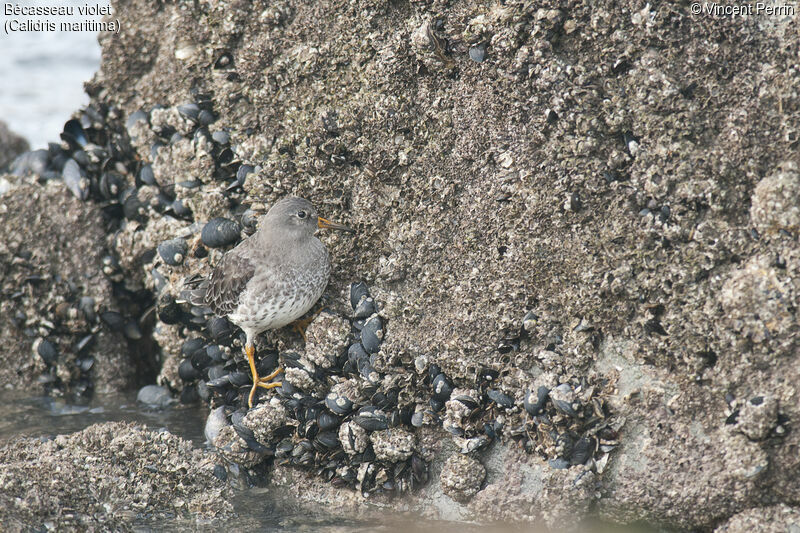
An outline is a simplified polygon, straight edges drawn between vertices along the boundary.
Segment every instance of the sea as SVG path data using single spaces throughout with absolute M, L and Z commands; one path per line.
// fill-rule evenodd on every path
M 0 0 L 0 118 L 11 130 L 27 139 L 32 149 L 45 148 L 48 142 L 58 141 L 63 125 L 72 113 L 89 102 L 83 86 L 99 68 L 101 56 L 96 31 L 60 31 L 61 22 L 96 23 L 103 19 L 102 15 L 80 14 L 80 11 L 96 13 L 111 9 L 108 1 L 94 2 L 66 0 L 34 1 L 16 0 Z M 51 15 L 51 11 L 57 11 L 72 9 L 74 16 Z

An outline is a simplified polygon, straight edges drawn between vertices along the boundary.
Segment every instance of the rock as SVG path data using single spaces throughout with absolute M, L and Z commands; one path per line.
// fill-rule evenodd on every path
M 46 335 L 48 341 L 59 346 L 60 356 L 52 371 L 61 381 L 45 384 L 45 390 L 57 388 L 66 393 L 78 386 L 85 391 L 87 381 L 95 392 L 114 392 L 132 386 L 136 379 L 137 364 L 121 331 L 115 331 L 100 320 L 98 310 L 117 307 L 111 283 L 102 271 L 105 245 L 102 216 L 97 206 L 81 202 L 68 192 L 62 182 L 50 181 L 42 186 L 21 178 L 10 178 L 14 186 L 0 197 L 0 227 L 4 236 L 0 241 L 0 268 L 5 272 L 0 288 L 4 294 L 17 296 L 0 300 L 0 311 L 6 319 L 0 321 L 0 335 L 5 340 L 0 346 L 0 380 L 11 389 L 43 391 L 37 380 L 46 370 L 45 360 L 28 356 L 38 335 Z M 93 328 L 97 330 L 92 343 L 80 352 L 82 358 L 93 356 L 94 363 L 89 372 L 81 370 L 75 349 Z M 155 354 L 146 354 L 141 362 L 151 361 Z
M 637 424 L 641 432 L 623 439 L 619 448 L 615 450 L 609 468 L 603 475 L 603 486 L 609 489 L 600 500 L 598 508 L 601 515 L 617 523 L 629 523 L 640 520 L 683 528 L 690 524 L 712 525 L 718 520 L 757 503 L 759 489 L 770 468 L 770 458 L 763 448 L 740 433 L 728 431 L 717 426 L 704 427 L 691 419 L 690 409 L 678 405 L 699 404 L 697 397 L 690 401 L 684 397 L 684 404 L 675 404 L 679 411 L 671 416 L 653 415 Z M 658 388 L 641 391 L 641 409 L 656 413 L 657 405 L 661 404 Z M 673 501 L 674 507 L 665 506 L 667 500 Z M 677 439 L 680 445 L 667 445 Z
M 6 169 L 17 156 L 30 149 L 29 143 L 22 137 L 16 134 L 9 129 L 5 122 L 0 119 L 0 170 Z
M 756 350 L 761 353 L 776 350 L 780 353 L 789 353 L 797 341 L 797 334 L 800 328 L 791 309 L 785 303 L 793 298 L 796 290 L 793 279 L 782 269 L 773 266 L 773 258 L 765 255 L 756 255 L 740 267 L 733 270 L 728 274 L 719 294 L 719 300 L 725 313 L 722 322 L 728 329 L 719 335 L 737 350 L 747 350 L 749 344 L 756 344 L 749 350 Z
M 445 463 L 441 471 L 440 480 L 443 492 L 455 500 L 461 502 L 465 502 L 469 500 L 479 491 L 486 476 L 486 469 L 479 461 L 467 455 L 458 453 L 452 455 Z
M 754 189 L 750 210 L 750 216 L 752 224 L 763 235 L 775 234 L 781 229 L 793 233 L 800 232 L 800 174 L 795 163 L 789 162 L 783 165 L 781 169 L 762 179 Z
M 88 88 L 94 106 L 121 116 L 105 136 L 116 138 L 127 115 L 153 109 L 132 125 L 128 171 L 149 163 L 160 186 L 138 186 L 126 220 L 113 219 L 107 249 L 120 259 L 114 281 L 156 302 L 155 288 L 176 296 L 183 275 L 207 275 L 223 250 L 198 246 L 180 265 L 154 276 L 154 249 L 165 240 L 197 234 L 201 223 L 218 216 L 237 221 L 247 209 L 296 192 L 315 199 L 327 218 L 344 219 L 360 230 L 356 240 L 321 234 L 334 263 L 328 297 L 336 315 L 348 318 L 360 303 L 335 300 L 353 281 L 364 279 L 379 307 L 381 326 L 363 340 L 358 320 L 348 346 L 364 341 L 374 384 L 352 371 L 324 403 L 346 417 L 364 405 L 362 393 L 385 384 L 397 387 L 409 406 L 420 451 L 429 450 L 433 473 L 453 451 L 441 425 L 459 438 L 496 433 L 486 465 L 520 446 L 529 451 L 526 474 L 517 484 L 507 475 L 521 460 L 499 466 L 490 499 L 466 506 L 442 501 L 436 479 L 412 495 L 422 512 L 461 519 L 581 515 L 594 507 L 614 523 L 647 520 L 654 526 L 709 531 L 734 515 L 764 502 L 796 501 L 800 486 L 796 455 L 800 436 L 780 421 L 797 419 L 799 261 L 796 216 L 796 169 L 775 163 L 797 151 L 789 88 L 800 84 L 794 52 L 800 39 L 787 16 L 748 21 L 726 17 L 699 26 L 685 10 L 658 17 L 649 5 L 630 11 L 612 2 L 573 2 L 566 11 L 518 1 L 498 6 L 437 4 L 436 10 L 368 9 L 342 27 L 341 11 L 323 2 L 234 9 L 224 0 L 207 14 L 221 24 L 184 35 L 205 14 L 186 6 L 135 1 L 118 6 L 121 34 L 101 37 L 104 62 Z M 731 415 L 726 393 L 748 401 L 754 391 L 775 397 L 780 408 L 778 424 L 764 441 L 754 441 L 724 421 Z M 547 463 L 568 464 L 566 439 L 526 438 L 534 415 L 556 423 L 558 437 L 581 432 L 582 421 L 608 425 L 589 464 L 554 470 Z M 500 390 L 512 397 L 565 383 L 573 388 L 576 418 L 563 403 L 528 401 L 530 412 L 484 405 L 486 390 Z M 299 474 L 288 486 L 304 498 L 358 507 L 365 501 L 320 479 Z M 415 373 L 412 362 L 422 358 L 447 376 L 457 389 L 478 393 L 467 401 L 430 399 L 432 376 Z M 154 337 L 166 355 L 164 379 L 177 382 L 179 334 L 158 329 Z M 28 344 L 12 353 L 30 355 L 33 339 L 46 338 L 60 347 L 59 361 L 72 361 L 62 348 L 75 344 L 31 330 Z M 228 136 L 223 146 L 199 126 L 201 112 Z M 240 165 L 257 161 L 260 169 L 230 191 Z M 491 58 L 475 65 L 467 50 L 486 42 Z M 180 114 L 174 103 L 197 102 L 197 122 Z M 248 444 L 227 430 L 223 454 Z M 274 468 L 276 482 L 292 478 L 281 465 Z M 27 315 L 16 319 L 16 336 L 26 330 Z M 276 331 L 279 345 L 300 342 Z M 67 374 L 77 367 L 45 374 L 43 380 Z M 543 495 L 541 505 L 519 491 Z M 386 505 L 409 508 L 404 497 Z M 23 380 L 46 369 L 23 370 Z M 296 395 L 286 386 L 272 394 Z M 724 35 L 734 46 L 717 46 Z M 27 365 L 45 365 L 37 355 Z
M 751 440 L 762 440 L 768 437 L 770 433 L 776 426 L 778 422 L 778 404 L 776 398 L 768 395 L 769 396 L 754 396 L 744 403 L 739 413 L 735 429 L 742 432 Z
M 377 459 L 381 461 L 394 462 L 398 462 L 409 458 L 414 451 L 415 443 L 415 439 L 414 434 L 399 428 L 392 428 L 375 432 L 370 435 L 370 439 Z
M 491 480 L 469 503 L 470 510 L 477 516 L 488 514 L 496 515 L 498 519 L 511 523 L 533 523 L 559 531 L 582 530 L 581 524 L 588 516 L 589 503 L 594 501 L 598 478 L 593 472 L 578 468 L 556 470 L 535 457 L 518 450 L 510 450 L 505 455 L 492 457 L 492 464 L 497 467 L 499 476 Z
M 0 461 L 4 465 L 0 475 L 0 521 L 4 524 L 51 524 L 55 530 L 105 529 L 128 530 L 137 527 L 139 513 L 145 510 L 152 519 L 165 519 L 180 515 L 197 521 L 198 526 L 208 520 L 229 518 L 233 515 L 232 489 L 214 476 L 213 456 L 185 440 L 164 431 L 153 431 L 131 424 L 111 422 L 94 425 L 72 435 L 60 435 L 51 440 L 34 438 L 15 438 L 0 447 Z M 180 475 L 180 482 L 175 482 L 175 475 Z
M 713 533 L 748 533 L 756 531 L 763 533 L 794 533 L 800 530 L 800 509 L 783 504 L 773 506 L 752 508 L 736 514 L 715 529 Z
M 174 403 L 174 400 L 166 387 L 155 385 L 147 385 L 140 389 L 137 394 L 137 401 L 153 408 L 164 408 Z
M 344 351 L 347 346 L 348 334 L 350 330 L 350 323 L 345 319 L 323 311 L 311 323 L 306 330 L 306 356 L 313 363 L 323 368 L 329 368 Z

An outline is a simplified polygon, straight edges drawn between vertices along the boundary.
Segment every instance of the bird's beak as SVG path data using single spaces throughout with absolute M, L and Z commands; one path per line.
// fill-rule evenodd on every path
M 331 229 L 353 233 L 355 233 L 355 230 L 343 225 L 335 223 L 321 217 L 318 217 L 318 227 L 321 228 Z

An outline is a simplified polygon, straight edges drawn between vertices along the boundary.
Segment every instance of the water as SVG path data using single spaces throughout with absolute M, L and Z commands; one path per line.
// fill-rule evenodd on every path
M 74 404 L 59 398 L 41 397 L 30 397 L 20 392 L 0 390 L 0 405 L 7 406 L 0 416 L 0 445 L 9 438 L 21 435 L 35 437 L 67 434 L 82 430 L 93 424 L 112 421 L 135 422 L 146 425 L 152 429 L 165 428 L 171 432 L 193 442 L 194 446 L 202 446 L 205 440 L 203 429 L 208 408 L 198 406 L 179 406 L 163 410 L 148 409 L 136 403 L 136 394 L 99 395 L 87 404 Z
M 92 32 L 64 32 L 58 31 L 12 32 L 6 33 L 4 25 L 12 20 L 24 21 L 33 19 L 53 21 L 58 26 L 59 21 L 100 21 L 101 16 L 43 17 L 5 16 L 5 3 L 27 7 L 36 6 L 74 6 L 84 6 L 88 2 L 75 0 L 52 0 L 48 2 L 25 0 L 3 0 L 0 4 L 0 119 L 6 122 L 11 130 L 28 139 L 32 149 L 45 148 L 48 141 L 58 141 L 63 124 L 73 112 L 88 103 L 88 98 L 83 89 L 83 82 L 90 79 L 99 66 L 101 54 L 96 34 Z M 108 0 L 100 0 L 89 4 L 107 6 Z

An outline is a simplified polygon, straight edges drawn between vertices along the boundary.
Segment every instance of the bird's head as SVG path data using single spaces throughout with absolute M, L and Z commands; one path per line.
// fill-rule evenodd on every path
M 309 237 L 313 235 L 317 228 L 326 228 L 349 232 L 355 232 L 351 228 L 330 221 L 319 216 L 316 209 L 312 203 L 305 199 L 297 197 L 288 197 L 280 200 L 272 206 L 259 224 L 259 228 L 266 226 L 276 232 L 297 238 L 304 236 Z

